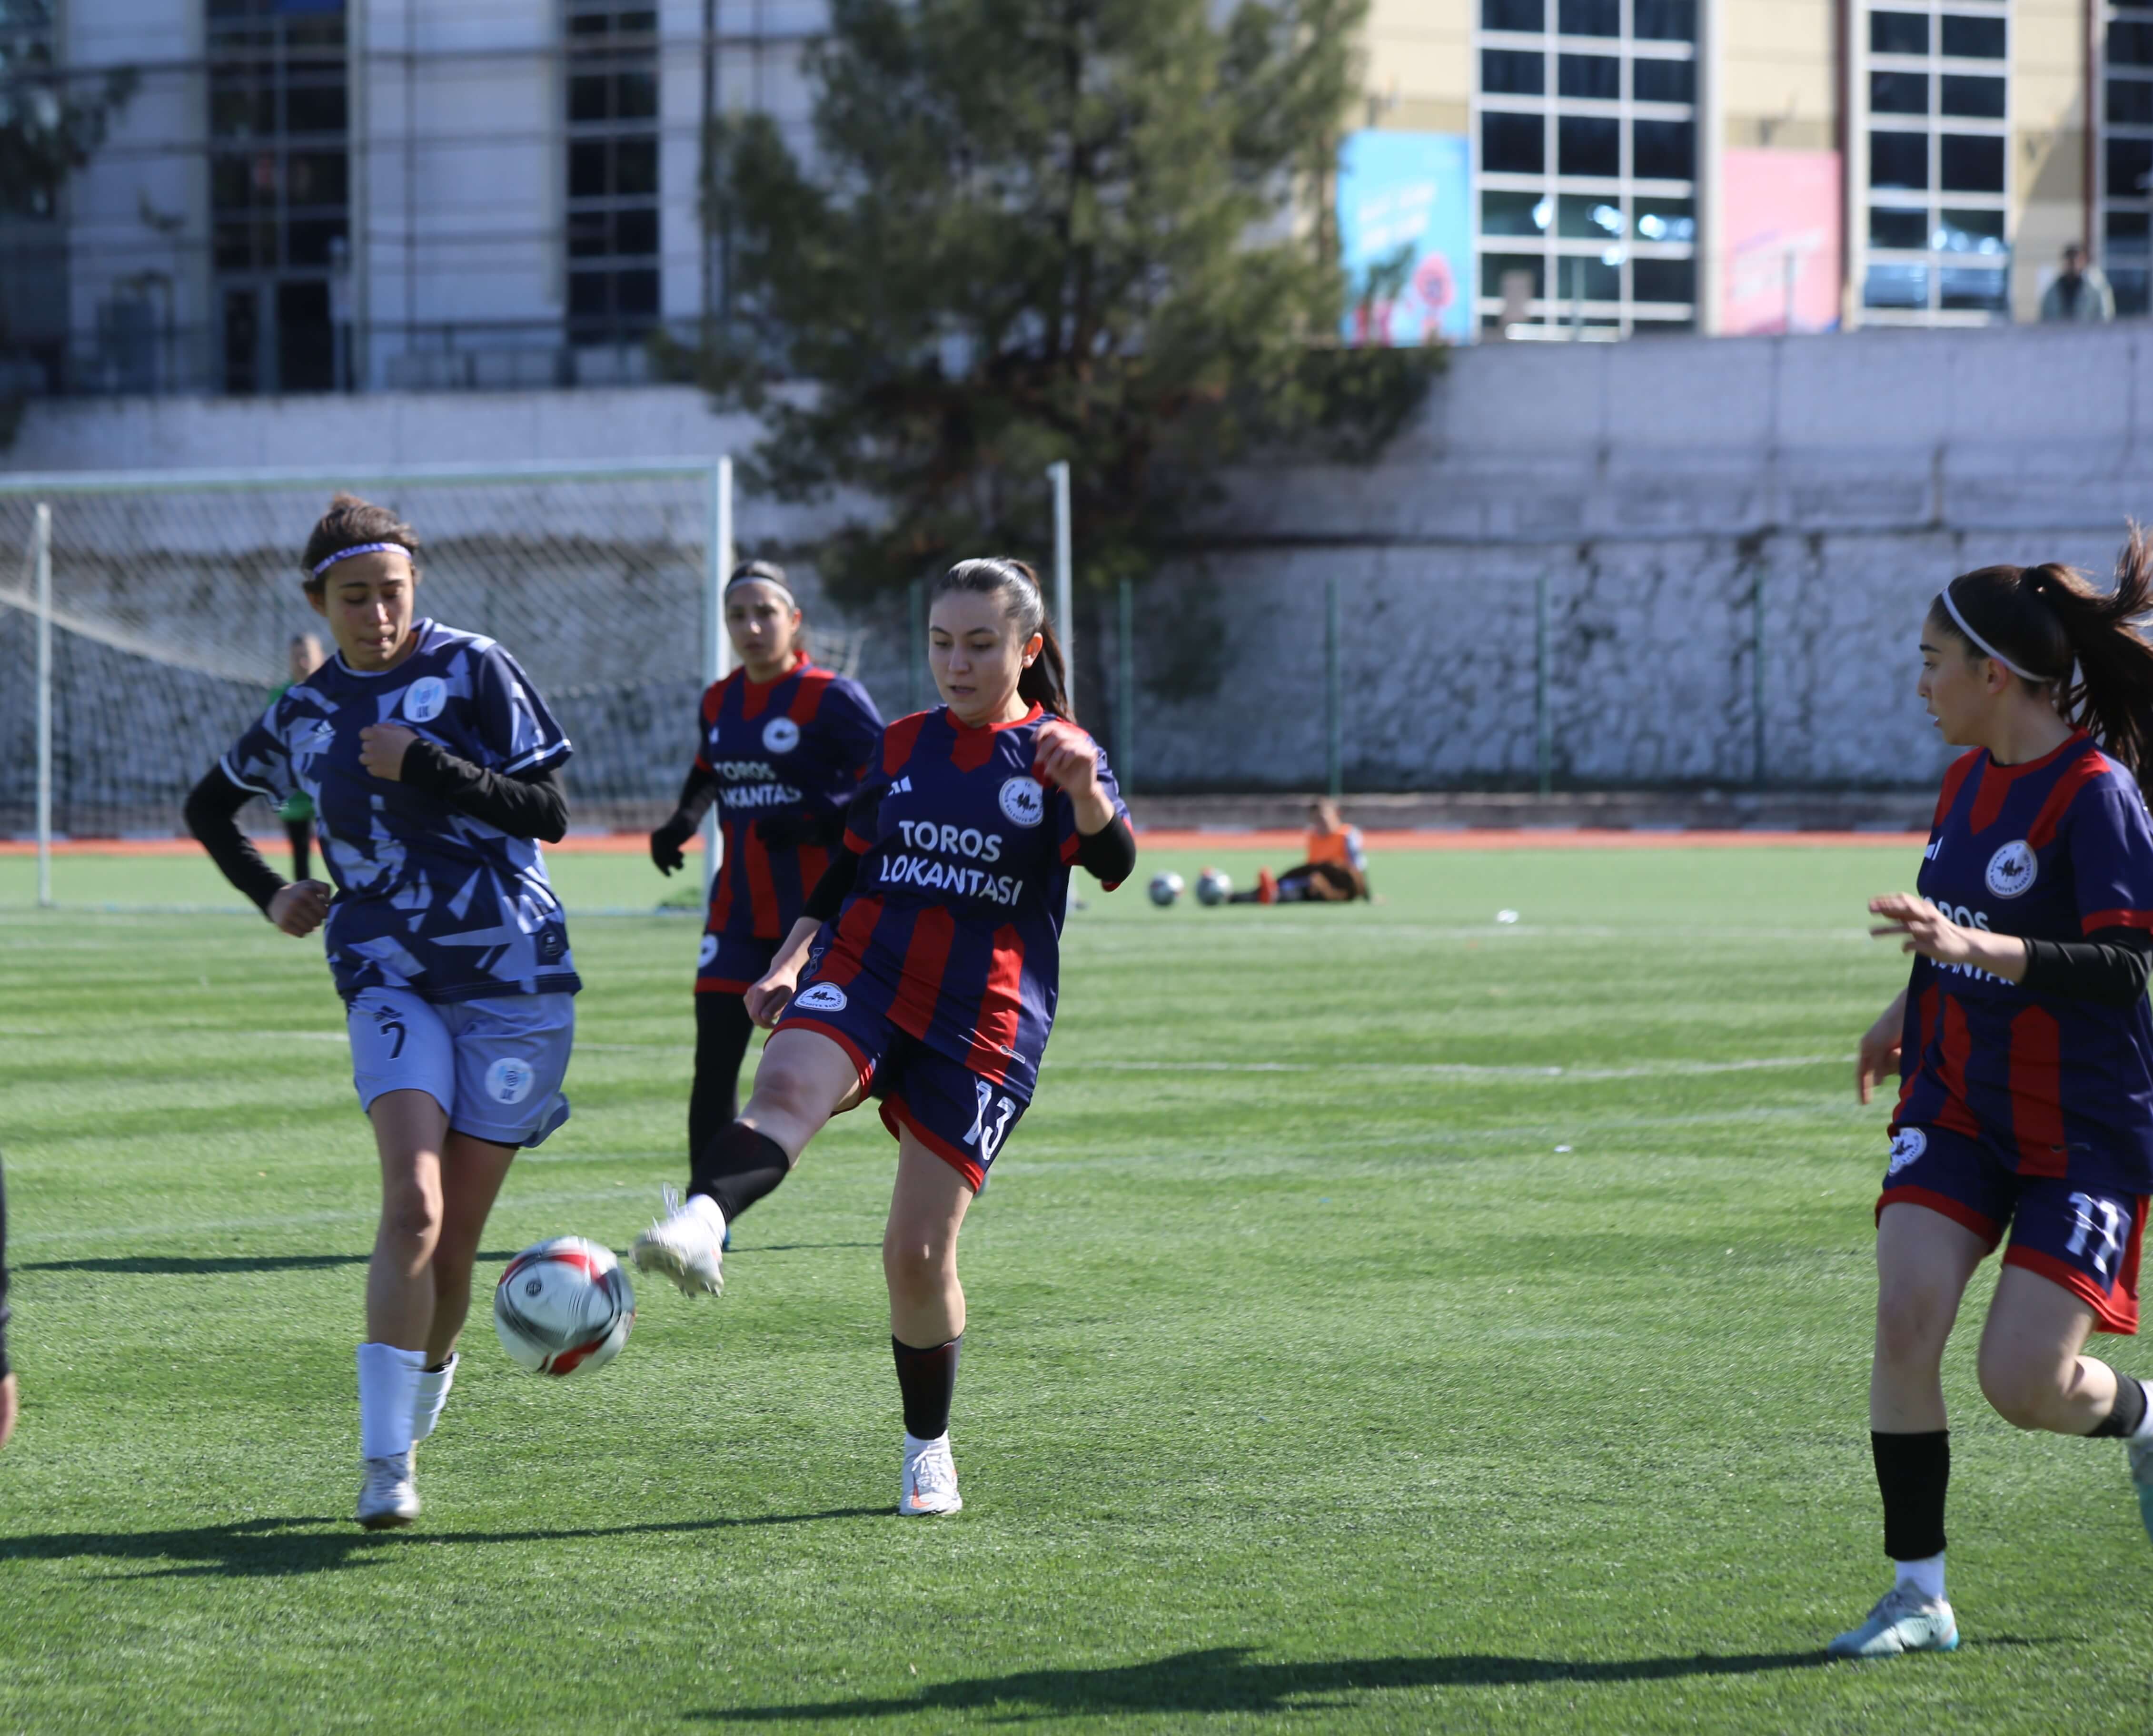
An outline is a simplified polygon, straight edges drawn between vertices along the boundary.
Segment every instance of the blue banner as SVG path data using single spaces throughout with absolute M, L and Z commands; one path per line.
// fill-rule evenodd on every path
M 1474 332 L 1469 145 L 1464 135 L 1367 129 L 1348 135 L 1342 146 L 1336 201 L 1343 261 L 1356 303 L 1348 315 L 1343 333 L 1352 343 L 1418 344 L 1438 338 L 1467 342 Z M 1403 281 L 1372 304 L 1363 305 L 1372 272 L 1396 260 L 1403 249 L 1407 262 Z

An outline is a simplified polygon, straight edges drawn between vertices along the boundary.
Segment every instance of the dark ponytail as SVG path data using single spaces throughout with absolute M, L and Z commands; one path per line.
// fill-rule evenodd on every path
M 2054 562 L 2024 568 L 1992 566 L 1952 579 L 1932 612 L 1939 626 L 1967 641 L 1971 655 L 1993 655 L 2028 683 L 2056 689 L 2058 710 L 2068 723 L 2095 734 L 2109 754 L 2133 770 L 2143 788 L 2153 784 L 2153 647 L 2136 624 L 2153 608 L 2153 541 L 2135 523 L 2118 558 L 2113 589 L 2104 593 L 2078 571 Z
M 960 591 L 1004 597 L 1005 612 L 1017 622 L 1021 641 L 1037 633 L 1043 642 L 1039 654 L 1020 674 L 1018 696 L 1051 715 L 1075 722 L 1066 692 L 1066 666 L 1055 629 L 1046 607 L 1037 575 L 1030 564 L 1010 556 L 968 559 L 950 568 L 934 586 L 933 596 Z

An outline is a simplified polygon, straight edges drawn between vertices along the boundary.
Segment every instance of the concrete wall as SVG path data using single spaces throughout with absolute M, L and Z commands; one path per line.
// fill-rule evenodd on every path
M 1202 555 L 1145 586 L 1135 660 L 1143 688 L 1132 752 L 1146 787 L 1306 787 L 1325 770 L 1325 586 L 1339 584 L 1343 751 L 1350 782 L 1377 789 L 1526 780 L 1537 759 L 1538 599 L 1546 592 L 1550 721 L 1559 774 L 1602 783 L 1748 781 L 1805 784 L 1920 783 L 1945 757 L 1913 697 L 1914 640 L 1927 601 L 1950 575 L 1982 563 L 2059 558 L 2105 571 L 2130 517 L 2153 512 L 2153 328 L 2130 325 L 1572 346 L 1493 344 L 1458 353 L 1422 419 L 1368 471 L 1281 462 L 1244 471 L 1201 533 Z M 710 454 L 746 448 L 750 424 L 711 415 L 692 391 L 656 389 L 555 394 L 398 396 L 270 402 L 38 403 L 4 464 L 13 469 L 409 462 Z M 1156 684 L 1183 633 L 1218 634 L 1222 683 L 1203 698 L 1161 698 Z M 741 541 L 812 541 L 836 511 L 742 502 Z M 1104 728 L 1115 662 L 1108 617 L 1084 619 L 1086 709 Z M 903 703 L 906 647 L 895 613 L 877 619 L 868 673 L 887 705 Z

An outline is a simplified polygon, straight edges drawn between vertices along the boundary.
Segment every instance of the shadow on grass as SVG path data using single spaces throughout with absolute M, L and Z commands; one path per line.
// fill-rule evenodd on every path
M 888 1507 L 854 1507 L 814 1512 L 658 1521 L 614 1526 L 476 1532 L 363 1532 L 349 1520 L 316 1516 L 274 1517 L 181 1530 L 0 1535 L 0 1562 L 97 1559 L 120 1561 L 172 1561 L 179 1564 L 117 1577 L 228 1576 L 293 1576 L 373 1564 L 388 1551 L 428 1547 L 561 1542 L 654 1535 L 678 1535 L 753 1527 L 799 1525 L 889 1515 Z
M 341 1254 L 208 1256 L 118 1256 L 20 1263 L 12 1269 L 16 1272 L 64 1272 L 158 1276 L 196 1276 L 318 1270 L 367 1264 L 371 1256 L 367 1252 Z M 512 1251 L 483 1251 L 476 1257 L 483 1261 L 506 1261 L 515 1256 Z
M 1573 1662 L 1496 1655 L 1397 1657 L 1275 1663 L 1254 1662 L 1244 1647 L 1189 1652 L 1138 1664 L 1091 1669 L 1043 1669 L 929 1686 L 915 1696 L 705 1710 L 685 1714 L 697 1719 L 757 1724 L 823 1719 L 859 1719 L 994 1710 L 1005 1721 L 1116 1713 L 1292 1713 L 1337 1708 L 1344 1695 L 1371 1690 L 1532 1685 L 1535 1683 L 1623 1683 L 1698 1676 L 1741 1675 L 1812 1668 L 1832 1662 L 1823 1651 Z

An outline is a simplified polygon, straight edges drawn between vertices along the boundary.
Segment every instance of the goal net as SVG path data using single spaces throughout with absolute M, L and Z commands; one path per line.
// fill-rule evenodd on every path
M 499 639 L 522 663 L 577 746 L 567 774 L 578 829 L 645 828 L 669 812 L 693 745 L 696 697 L 726 664 L 716 599 L 730 556 L 730 464 L 702 460 L 660 464 L 373 472 L 161 473 L 0 477 L 0 836 L 36 836 L 43 784 L 55 840 L 170 838 L 179 833 L 185 793 L 284 683 L 293 637 L 326 632 L 302 594 L 297 554 L 333 492 L 344 488 L 395 510 L 422 536 L 422 613 Z M 818 632 L 818 661 L 856 662 L 858 642 Z M 49 560 L 48 650 L 40 657 L 40 557 Z M 266 805 L 256 803 L 242 819 L 257 835 L 277 830 Z M 49 735 L 40 754 L 40 693 L 49 708 Z

